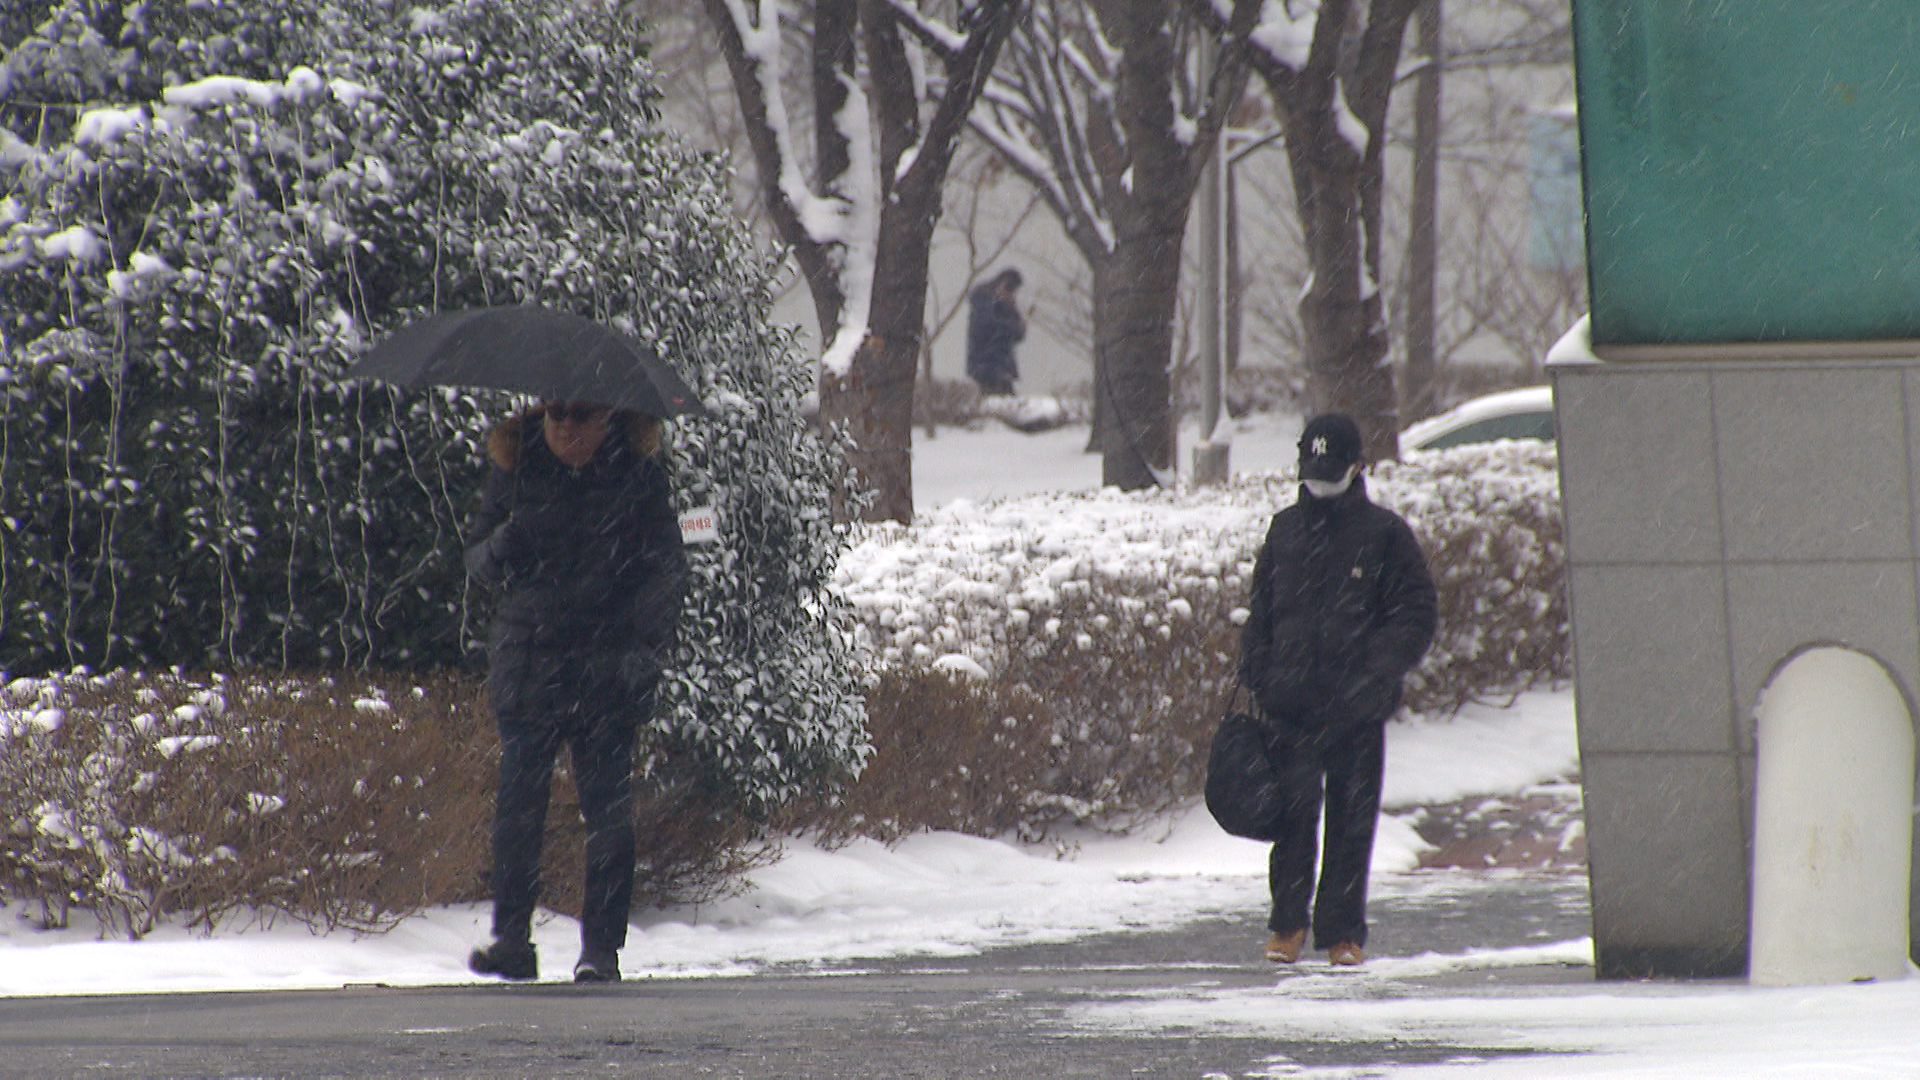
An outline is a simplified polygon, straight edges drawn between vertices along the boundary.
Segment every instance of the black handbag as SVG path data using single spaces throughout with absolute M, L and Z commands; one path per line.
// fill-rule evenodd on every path
M 1270 758 L 1258 715 L 1251 709 L 1235 709 L 1241 691 L 1237 686 L 1211 742 L 1204 792 L 1206 806 L 1220 827 L 1231 835 L 1262 841 L 1274 841 L 1286 802 L 1280 772 Z

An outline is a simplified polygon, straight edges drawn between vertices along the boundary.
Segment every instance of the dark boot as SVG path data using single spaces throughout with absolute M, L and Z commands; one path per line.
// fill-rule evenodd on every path
M 496 940 L 487 946 L 473 950 L 469 958 L 469 967 L 474 973 L 493 976 L 513 981 L 527 981 L 538 979 L 538 970 L 536 948 L 528 941 Z
M 622 981 L 616 952 L 609 950 L 598 950 L 588 949 L 583 951 L 574 969 L 574 982 L 579 983 L 601 983 Z

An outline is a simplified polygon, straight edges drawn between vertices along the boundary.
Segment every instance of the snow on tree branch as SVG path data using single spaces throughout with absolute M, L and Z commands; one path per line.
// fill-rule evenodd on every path
M 1112 71 L 1117 61 L 1117 56 L 1111 48 L 1103 49 L 1103 65 L 1097 68 L 1086 56 L 1075 42 L 1069 41 L 1061 43 L 1059 55 L 1076 71 L 1087 86 L 1089 95 L 1104 101 L 1112 101 L 1113 88 L 1109 78 L 1100 73 L 1104 71 Z
M 751 13 L 747 8 L 751 0 L 719 0 L 730 14 L 744 55 L 752 62 L 767 126 L 777 144 L 777 177 L 780 191 L 796 213 L 808 236 L 819 245 L 845 242 L 848 207 L 839 200 L 817 197 L 800 173 L 798 154 L 792 140 L 792 127 L 781 91 L 784 75 L 781 45 L 782 0 L 759 0 Z
M 1031 117 L 1014 98 L 996 96 L 992 87 L 982 97 L 990 109 L 975 114 L 970 120 L 971 129 L 989 144 L 1020 175 L 1039 190 L 1063 221 L 1074 221 L 1082 204 L 1070 195 L 1053 169 L 1048 156 L 1014 126 L 1003 123 L 1000 113 L 1031 121 Z
M 958 61 L 968 44 L 970 35 L 955 30 L 929 18 L 916 7 L 904 0 L 888 0 L 894 13 L 914 36 L 949 65 Z
M 1365 156 L 1372 137 L 1372 130 L 1355 113 L 1348 101 L 1346 90 L 1346 80 L 1336 80 L 1332 103 L 1337 130 L 1358 155 Z
M 1111 60 L 1117 60 L 1118 51 L 1104 39 L 1097 22 L 1082 8 L 1076 19 L 1047 3 L 1034 9 L 1029 23 L 1011 38 L 1006 55 L 981 98 L 988 108 L 977 110 L 970 121 L 974 131 L 997 150 L 1011 167 L 1038 190 L 1082 246 L 1091 242 L 1111 251 L 1115 231 L 1109 216 L 1102 175 L 1089 144 L 1089 130 L 1099 128 L 1096 137 L 1119 150 L 1126 140 L 1113 118 L 1114 89 Z M 1082 46 L 1090 47 L 1099 60 L 1091 59 Z
M 846 79 L 847 100 L 832 120 L 848 144 L 850 166 L 844 177 L 845 215 L 839 240 L 841 245 L 840 276 L 844 299 L 837 328 L 822 357 L 823 367 L 839 376 L 849 371 L 853 356 L 865 338 L 871 302 L 875 255 L 879 229 L 879 199 L 868 95 L 855 80 Z
M 1321 5 L 1318 0 L 1287 0 L 1287 2 L 1269 2 L 1263 5 L 1260 20 L 1249 36 L 1249 42 L 1279 64 L 1296 72 L 1302 70 L 1307 64 Z M 1213 0 L 1213 6 L 1223 22 L 1230 17 L 1231 0 Z

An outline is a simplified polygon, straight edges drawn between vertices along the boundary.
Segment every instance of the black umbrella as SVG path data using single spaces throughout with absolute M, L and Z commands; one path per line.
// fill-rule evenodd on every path
M 591 319 L 534 305 L 515 305 L 441 313 L 410 323 L 380 342 L 346 374 L 350 377 L 369 377 L 409 387 L 452 385 L 517 391 L 550 400 L 591 402 L 632 409 L 658 418 L 707 412 L 691 388 L 646 343 Z

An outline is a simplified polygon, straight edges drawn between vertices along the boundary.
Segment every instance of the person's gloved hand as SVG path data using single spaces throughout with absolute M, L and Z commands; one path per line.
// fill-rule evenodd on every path
M 488 540 L 489 555 L 497 566 L 510 573 L 524 572 L 534 560 L 534 546 L 532 533 L 519 514 L 515 513 L 506 518 Z

